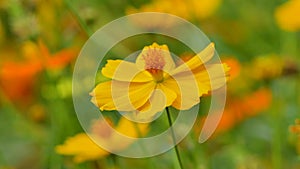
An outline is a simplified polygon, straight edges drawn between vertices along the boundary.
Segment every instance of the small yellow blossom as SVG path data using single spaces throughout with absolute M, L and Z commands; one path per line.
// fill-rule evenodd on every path
M 281 29 L 292 32 L 297 31 L 300 29 L 300 7 L 300 0 L 289 0 L 289 1 L 283 4 L 276 9 L 275 13 L 275 17 L 278 24 Z
M 109 153 L 98 146 L 88 135 L 84 133 L 80 133 L 70 138 L 62 145 L 57 146 L 56 149 L 57 153 L 65 155 L 74 155 L 74 162 L 78 163 L 83 162 L 89 160 L 95 160 L 105 156 L 109 154 Z
M 221 0 L 169 0 L 155 0 L 151 3 L 143 6 L 139 9 L 132 8 L 128 8 L 127 13 L 132 14 L 132 13 L 143 12 L 161 12 L 173 14 L 186 19 L 205 19 L 212 15 L 214 13 L 221 3 Z
M 112 127 L 112 122 L 108 120 L 96 120 L 91 127 L 91 131 L 90 136 L 85 133 L 81 133 L 74 136 L 66 140 L 64 144 L 56 146 L 56 152 L 63 155 L 71 155 L 75 156 L 74 158 L 74 162 L 79 163 L 90 160 L 95 160 L 106 156 L 110 154 L 110 153 L 100 147 L 98 144 L 103 145 L 110 146 L 114 148 L 114 150 L 120 151 L 128 147 L 133 141 L 122 141 L 122 144 L 119 143 L 121 139 L 119 135 L 114 132 L 118 132 L 129 137 L 138 138 L 140 134 L 144 135 L 148 130 L 146 124 L 136 124 L 130 121 L 125 118 L 121 118 L 118 124 L 115 129 L 116 131 L 112 128 L 107 127 L 104 123 L 109 123 Z
M 253 65 L 246 71 L 253 72 L 251 73 L 250 73 L 254 79 L 270 79 L 278 77 L 281 75 L 283 70 L 284 64 L 283 60 L 278 57 L 279 56 L 274 55 L 270 54 L 272 55 L 261 56 L 256 58 L 253 62 Z
M 180 110 L 185 110 L 189 109 L 200 102 L 200 97 L 204 94 L 208 94 L 209 91 L 222 87 L 225 83 L 225 76 L 229 69 L 228 65 L 222 64 L 211 64 L 204 66 L 203 64 L 210 60 L 213 56 L 215 51 L 213 43 L 209 44 L 204 50 L 183 64 L 176 66 L 166 45 L 160 45 L 153 43 L 152 45 L 144 47 L 134 63 L 121 60 L 108 60 L 106 65 L 102 70 L 102 74 L 112 80 L 98 84 L 91 94 L 92 96 L 92 102 L 102 110 L 115 110 L 127 112 L 134 111 L 141 115 L 141 119 L 148 119 L 152 117 L 158 112 L 162 111 L 166 106 L 172 106 Z M 197 89 L 192 87 L 196 82 Z

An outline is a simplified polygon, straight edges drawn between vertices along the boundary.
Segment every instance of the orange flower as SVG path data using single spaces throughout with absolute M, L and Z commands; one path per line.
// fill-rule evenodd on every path
M 229 69 L 230 79 L 233 79 L 239 76 L 241 69 L 240 63 L 236 59 L 232 57 L 227 57 L 229 58 L 225 58 L 223 61 L 223 63 L 225 63 L 231 68 L 230 71 Z
M 298 119 L 295 120 L 295 125 L 290 126 L 290 131 L 295 134 L 297 135 L 297 139 L 296 144 L 298 153 L 300 154 L 300 120 Z
M 77 49 L 73 48 L 65 49 L 55 54 L 51 55 L 46 46 L 40 40 L 38 45 L 32 42 L 26 42 L 22 47 L 22 57 L 26 60 L 21 62 L 21 61 L 18 62 L 14 60 L 8 60 L 4 62 L 0 65 L 0 86 L 3 92 L 10 100 L 22 102 L 30 102 L 30 98 L 33 92 L 35 82 L 37 79 L 37 75 L 45 69 L 50 69 L 52 70 L 57 69 L 61 69 L 67 65 L 74 59 L 77 54 Z
M 300 135 L 300 120 L 298 119 L 295 120 L 295 125 L 293 125 L 290 127 L 290 131 L 293 133 Z
M 38 45 L 40 54 L 40 56 L 42 56 L 41 60 L 44 64 L 45 68 L 50 69 L 59 69 L 63 68 L 67 65 L 76 57 L 78 53 L 78 49 L 74 48 L 65 49 L 61 51 L 54 54 L 51 54 L 48 49 L 42 41 L 39 41 Z
M 36 75 L 42 70 L 42 66 L 39 62 L 19 63 L 10 61 L 8 62 L 3 63 L 0 69 L 0 86 L 2 89 L 4 94 L 11 100 L 17 101 L 28 102 L 31 98 L 33 90 L 34 83 L 36 79 Z
M 234 126 L 248 118 L 252 117 L 265 110 L 268 108 L 271 102 L 272 96 L 271 91 L 265 88 L 256 91 L 250 95 L 242 98 L 243 99 L 235 98 L 228 98 L 229 103 L 226 106 L 222 117 L 216 130 L 216 134 L 219 133 L 226 131 L 234 127 Z M 205 116 L 204 118 L 200 119 L 200 124 L 203 125 L 206 118 Z M 196 132 L 199 132 L 200 128 L 196 128 Z

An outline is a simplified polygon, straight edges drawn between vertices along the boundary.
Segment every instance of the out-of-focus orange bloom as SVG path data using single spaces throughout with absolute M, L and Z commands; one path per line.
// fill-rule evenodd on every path
M 38 45 L 32 42 L 28 42 L 23 45 L 21 54 L 24 59 L 23 61 L 7 60 L 0 64 L 0 86 L 3 92 L 10 100 L 22 102 L 30 102 L 30 98 L 33 92 L 35 82 L 39 73 L 46 69 L 54 70 L 63 68 L 67 65 L 76 57 L 78 50 L 74 48 L 66 49 L 52 55 L 50 53 L 47 47 L 40 41 L 39 41 Z
M 300 0 L 290 0 L 288 1 L 277 8 L 275 12 L 275 18 L 280 28 L 284 30 L 294 32 L 294 31 L 298 31 L 300 28 L 300 19 L 299 14 L 300 16 L 300 9 L 299 11 L 300 5 Z
M 295 120 L 295 125 L 290 126 L 290 131 L 295 134 L 297 135 L 297 139 L 298 139 L 296 143 L 298 153 L 300 154 L 300 120 L 298 119 Z
M 0 70 L 0 86 L 5 95 L 11 100 L 17 101 L 28 102 L 32 99 L 31 98 L 33 90 L 33 86 L 36 79 L 36 75 L 42 70 L 42 66 L 39 62 L 19 63 L 10 61 L 2 64 Z
M 76 57 L 78 53 L 78 49 L 74 48 L 72 48 L 64 49 L 56 53 L 52 54 L 50 52 L 46 45 L 40 40 L 39 40 L 37 44 L 36 44 L 32 42 L 27 42 L 23 47 L 23 53 L 24 57 L 31 61 L 35 61 L 40 63 L 45 69 L 59 69 L 63 68 L 67 65 Z
M 50 69 L 59 69 L 63 68 L 67 65 L 76 57 L 78 53 L 78 49 L 74 48 L 65 49 L 58 52 L 54 54 L 51 54 L 48 49 L 42 41 L 39 41 L 39 43 L 40 55 L 44 58 L 41 58 L 41 60 L 45 68 Z
M 229 101 L 226 106 L 224 112 L 216 130 L 216 134 L 226 131 L 232 128 L 239 123 L 248 118 L 252 117 L 265 110 L 269 107 L 270 103 L 271 103 L 272 97 L 271 91 L 265 88 L 262 88 L 245 97 L 241 98 L 243 99 L 231 98 L 226 99 Z M 207 117 L 203 117 L 205 118 L 200 119 L 200 124 L 202 125 Z M 201 128 L 196 127 L 196 132 L 199 132 Z
M 230 77 L 229 75 L 230 80 L 231 80 L 239 76 L 241 69 L 240 63 L 236 59 L 232 57 L 227 57 L 229 58 L 224 59 L 222 62 L 226 63 L 231 69 L 230 68 L 229 73 Z
M 295 125 L 292 125 L 290 128 L 290 130 L 291 132 L 296 134 L 300 134 L 300 120 L 298 119 L 295 120 Z

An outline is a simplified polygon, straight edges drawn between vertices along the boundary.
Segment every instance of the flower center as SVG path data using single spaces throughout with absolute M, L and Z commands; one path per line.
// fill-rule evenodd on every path
M 145 54 L 144 53 L 143 58 L 145 62 L 145 70 L 146 70 L 151 73 L 151 74 L 156 81 L 157 82 L 162 82 L 164 77 L 163 76 L 163 69 L 166 63 L 163 57 L 163 53 L 162 49 L 158 48 L 149 48 Z

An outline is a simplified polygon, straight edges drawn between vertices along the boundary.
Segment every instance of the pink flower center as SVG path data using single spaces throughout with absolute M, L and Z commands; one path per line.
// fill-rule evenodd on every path
M 151 73 L 153 77 L 157 82 L 161 82 L 163 79 L 163 69 L 166 63 L 163 56 L 163 52 L 165 52 L 161 50 L 163 49 L 157 48 L 149 48 L 146 53 L 142 56 L 145 62 L 145 70 L 146 70 Z

